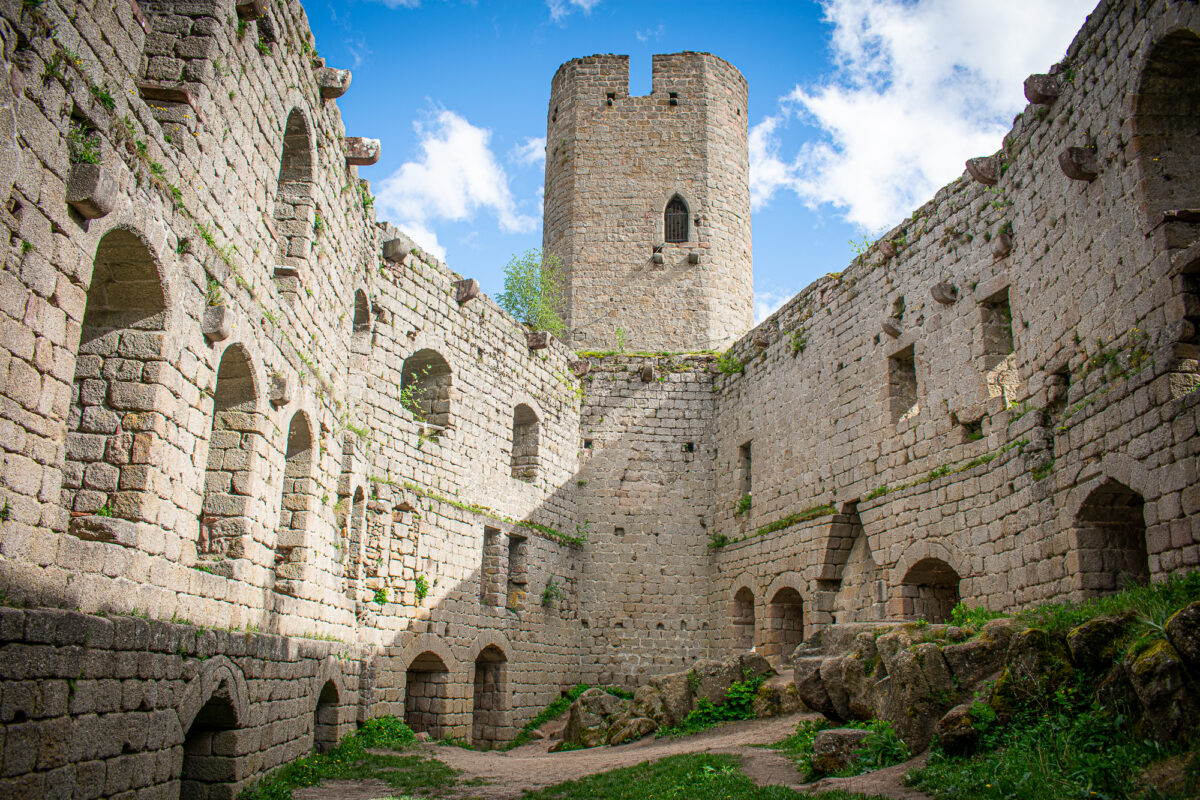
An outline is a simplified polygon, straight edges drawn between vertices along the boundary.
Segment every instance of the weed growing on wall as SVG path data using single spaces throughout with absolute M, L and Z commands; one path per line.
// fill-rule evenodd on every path
M 504 268 L 504 291 L 495 297 L 498 304 L 521 322 L 537 330 L 544 330 L 560 336 L 566 327 L 560 313 L 563 303 L 563 265 L 555 254 L 545 254 L 539 249 L 532 249 L 520 256 L 514 256 Z

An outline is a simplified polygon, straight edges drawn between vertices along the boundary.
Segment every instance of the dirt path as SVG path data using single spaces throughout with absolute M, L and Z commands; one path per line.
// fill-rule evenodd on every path
M 551 740 L 539 740 L 510 751 L 475 751 L 432 744 L 420 745 L 420 751 L 461 772 L 461 780 L 481 779 L 482 784 L 458 788 L 458 797 L 488 800 L 512 800 L 528 790 L 541 788 L 595 774 L 680 754 L 701 752 L 726 753 L 741 756 L 744 773 L 759 785 L 782 784 L 801 791 L 841 789 L 869 794 L 879 794 L 899 800 L 929 800 L 925 795 L 902 786 L 901 776 L 914 762 L 854 778 L 828 779 L 801 787 L 793 762 L 774 751 L 751 746 L 779 741 L 791 733 L 799 720 L 820 718 L 814 714 L 795 714 L 774 718 L 724 725 L 703 733 L 676 739 L 645 739 L 625 745 L 549 754 Z M 317 787 L 294 792 L 295 800 L 377 800 L 393 796 L 388 786 L 377 781 L 332 781 Z

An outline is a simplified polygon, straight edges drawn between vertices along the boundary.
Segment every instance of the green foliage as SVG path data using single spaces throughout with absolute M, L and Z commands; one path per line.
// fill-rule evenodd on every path
M 731 351 L 726 351 L 717 358 L 716 364 L 720 372 L 725 375 L 740 374 L 744 372 L 745 364 L 732 355 Z
M 109 505 L 106 503 L 99 508 L 95 513 L 96 516 L 105 517 L 113 517 L 113 512 Z
M 789 333 L 789 343 L 792 354 L 794 357 L 804 352 L 806 348 L 808 340 L 804 333 L 803 329 L 797 328 Z
M 101 106 L 110 111 L 115 110 L 115 101 L 107 85 L 102 85 L 90 84 L 89 89 L 93 97 Z
M 715 704 L 706 698 L 700 698 L 697 703 L 697 707 L 690 712 L 679 725 L 659 730 L 659 736 L 682 736 L 708 729 L 722 722 L 755 718 L 753 703 L 757 692 L 764 682 L 764 678 L 760 676 L 745 681 L 734 682 L 726 692 L 720 704 Z M 689 675 L 689 685 L 692 679 L 694 672 Z
M 514 256 L 504 268 L 504 291 L 496 297 L 498 304 L 521 322 L 537 330 L 544 330 L 560 336 L 566 327 L 559 313 L 563 303 L 563 266 L 558 257 L 535 248 L 520 256 Z
M 1163 581 L 1144 586 L 1134 586 L 1117 593 L 1087 600 L 1080 603 L 1055 603 L 1042 605 L 1019 613 L 1018 619 L 1031 627 L 1038 627 L 1061 636 L 1083 622 L 1097 616 L 1122 616 L 1131 613 L 1144 628 L 1161 627 L 1173 612 L 1193 601 L 1200 600 L 1200 571 L 1193 571 L 1180 575 L 1172 576 Z
M 618 353 L 624 353 L 626 350 L 626 340 L 627 332 L 622 328 L 618 327 L 615 331 L 616 340 L 616 349 Z
M 416 575 L 414 582 L 415 591 L 418 602 L 423 601 L 427 596 L 430 589 L 430 585 L 428 580 L 424 574 Z
M 731 541 L 729 537 L 722 533 L 710 533 L 709 537 L 708 548 L 711 551 L 727 546 Z
M 752 503 L 752 494 L 749 491 L 736 501 L 733 514 L 738 515 L 742 515 L 750 510 Z
M 960 602 L 952 609 L 949 620 L 949 624 L 960 627 L 975 629 L 980 628 L 991 620 L 1003 617 L 1008 615 L 998 612 L 993 612 L 981 606 L 972 607 Z
M 224 304 L 225 300 L 223 289 L 219 281 L 213 277 L 209 277 L 207 281 L 206 292 L 206 302 L 208 306 L 219 306 Z
M 836 513 L 836 508 L 831 504 L 824 504 L 793 513 L 765 525 L 756 531 L 754 535 L 764 535 L 788 528 L 796 524 Z
M 0 522 L 5 522 L 9 520 L 11 516 L 11 506 L 7 499 L 0 508 Z
M 69 158 L 72 163 L 80 163 L 97 164 L 101 163 L 100 140 L 98 134 L 83 123 L 72 122 L 69 127 L 67 139 Z
M 812 795 L 802 794 L 783 786 L 758 786 L 738 769 L 738 756 L 724 754 L 702 753 L 679 755 L 586 777 L 524 794 L 521 800 L 676 800 L 800 800 L 804 798 L 819 800 L 868 800 L 865 796 L 838 791 Z
M 238 20 L 236 31 L 237 40 L 244 38 L 248 28 L 247 20 L 243 18 Z
M 1169 754 L 1160 746 L 1132 735 L 1124 716 L 1104 710 L 1088 699 L 1091 688 L 1066 687 L 1048 697 L 1037 698 L 1019 709 L 1010 724 L 997 726 L 984 713 L 976 725 L 982 730 L 977 755 L 954 758 L 935 745 L 925 767 L 911 771 L 908 778 L 916 787 L 939 798 L 1003 800 L 1040 800 L 1044 798 L 1145 798 L 1137 779 L 1144 766 Z M 970 716 L 975 720 L 976 710 L 973 705 Z
M 265 55 L 269 55 L 272 53 L 272 49 L 270 43 L 261 39 L 256 45 L 259 52 Z
M 541 600 L 541 606 L 548 608 L 553 607 L 563 596 L 561 588 L 554 578 L 550 578 L 542 593 Z
M 34 245 L 26 240 L 22 240 L 21 249 L 22 255 L 25 255 L 34 250 Z
M 373 600 L 377 605 L 386 605 L 388 601 L 388 593 L 386 588 L 379 588 L 374 591 Z
M 292 789 L 316 785 L 327 780 L 380 780 L 397 792 L 426 794 L 450 788 L 456 784 L 455 771 L 438 761 L 414 754 L 398 755 L 368 753 L 368 749 L 402 749 L 415 741 L 415 735 L 403 722 L 393 717 L 383 717 L 370 720 L 358 731 L 342 739 L 334 749 L 322 754 L 313 754 L 286 765 L 244 790 L 238 800 L 292 800 Z

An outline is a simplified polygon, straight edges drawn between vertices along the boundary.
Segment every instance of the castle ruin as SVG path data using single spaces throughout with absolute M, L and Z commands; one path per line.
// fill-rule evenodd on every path
M 781 664 L 805 637 L 835 622 L 946 617 L 959 600 L 996 609 L 1098 594 L 1200 565 L 1197 405 L 1200 393 L 1200 8 L 1182 0 L 1102 0 L 1060 63 L 1025 81 L 1029 104 L 1003 142 L 839 273 L 817 281 L 752 330 L 746 84 L 734 67 L 707 53 L 656 56 L 651 94 L 629 97 L 627 59 L 602 55 L 568 61 L 554 77 L 548 106 L 545 245 L 566 263 L 569 343 L 527 328 L 376 215 L 357 167 L 378 160 L 379 142 L 346 135 L 335 99 L 351 89 L 351 73 L 325 65 L 297 0 L 119 0 L 105 4 L 0 1 L 0 200 L 10 242 L 0 274 L 0 797 L 230 798 L 266 771 L 335 740 L 367 718 L 391 713 L 432 734 L 499 744 L 575 682 L 626 684 L 752 647 Z M 644 355 L 613 352 L 619 329 Z

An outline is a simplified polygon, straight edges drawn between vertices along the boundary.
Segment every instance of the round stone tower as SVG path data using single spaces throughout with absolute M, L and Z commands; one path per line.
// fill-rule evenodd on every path
M 751 328 L 753 295 L 748 158 L 747 83 L 736 67 L 711 54 L 687 52 L 654 56 L 651 94 L 629 97 L 629 56 L 599 55 L 571 60 L 560 67 L 552 80 L 547 129 L 543 250 L 558 255 L 565 266 L 565 314 L 572 346 L 592 349 L 669 350 L 723 349 Z

